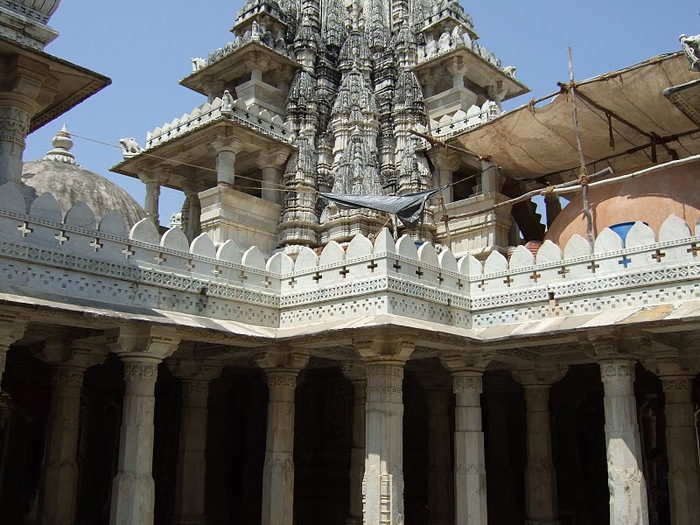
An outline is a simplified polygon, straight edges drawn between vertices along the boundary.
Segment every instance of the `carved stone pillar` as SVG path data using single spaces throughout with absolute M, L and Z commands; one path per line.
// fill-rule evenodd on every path
M 236 138 L 232 139 L 217 139 L 212 142 L 212 146 L 216 153 L 217 186 L 233 187 L 235 179 L 235 169 L 236 155 L 242 150 L 243 144 L 242 140 Z
M 174 375 L 182 379 L 182 400 L 175 504 L 173 525 L 207 525 L 206 506 L 206 449 L 208 424 L 208 404 L 209 382 L 220 374 L 222 368 L 219 363 L 207 360 L 198 362 L 192 358 L 185 360 L 179 359 L 168 363 Z
M 294 480 L 294 434 L 295 412 L 295 394 L 298 373 L 308 364 L 309 354 L 281 349 L 273 349 L 260 356 L 257 360 L 259 366 L 264 369 L 269 390 L 268 405 L 266 449 L 263 473 L 262 516 L 262 525 L 293 525 Z
M 26 137 L 29 132 L 31 115 L 25 108 L 12 105 L 0 105 L 0 186 L 8 182 L 12 182 L 19 186 L 22 172 L 23 158 Z
M 450 442 L 450 427 L 449 408 L 451 391 L 450 387 L 451 383 L 449 375 L 445 374 L 444 370 L 436 370 L 422 373 L 418 375 L 420 385 L 426 390 L 428 414 L 428 516 L 430 525 L 446 525 L 452 523 L 453 492 L 454 486 L 451 463 Z
M 661 375 L 665 401 L 669 499 L 673 525 L 690 525 L 697 522 L 700 512 L 700 471 L 698 467 L 698 452 L 696 440 L 694 409 L 691 396 L 693 375 L 679 373 L 675 375 Z
M 455 514 L 454 525 L 484 525 L 488 524 L 484 436 L 482 425 L 481 395 L 483 388 L 482 381 L 483 371 L 489 361 L 488 356 L 482 354 L 445 356 L 442 360 L 452 374 L 455 399 L 454 472 Z
M 184 191 L 188 205 L 186 221 L 184 216 L 183 219 L 183 227 L 186 235 L 190 242 L 199 235 L 201 234 L 201 213 L 202 209 L 198 191 L 192 188 L 192 186 L 187 186 Z
M 449 186 L 442 191 L 444 197 L 445 205 L 454 201 L 453 193 L 453 188 L 451 184 L 453 180 L 453 173 L 460 167 L 461 159 L 455 153 L 445 149 L 433 149 L 431 152 L 431 157 L 436 169 L 437 180 L 435 181 L 437 187 Z
M 110 525 L 152 525 L 154 517 L 155 487 L 152 472 L 154 428 L 155 388 L 158 364 L 166 357 L 172 354 L 180 341 L 174 334 L 163 331 L 150 333 L 130 328 L 122 328 L 115 349 L 124 363 L 125 392 L 122 413 L 122 424 L 120 434 L 120 447 L 117 474 L 112 485 L 112 499 L 110 513 Z
M 414 349 L 413 338 L 408 336 L 404 339 L 400 335 L 383 340 L 379 338 L 355 342 L 355 348 L 362 358 L 367 368 L 367 385 L 365 471 L 363 485 L 363 496 L 364 500 L 363 521 L 364 525 L 403 525 L 404 519 L 403 431 L 403 382 L 404 364 Z
M 282 205 L 283 200 L 283 191 L 284 187 L 283 180 L 283 167 L 290 152 L 282 149 L 275 149 L 262 155 L 261 161 L 262 179 L 261 195 L 262 199 Z
M 527 446 L 527 464 L 525 472 L 526 500 L 526 525 L 558 525 L 557 481 L 552 456 L 549 403 L 549 394 L 551 385 L 562 378 L 567 369 L 553 368 L 546 369 L 541 368 L 517 371 L 514 375 L 523 386 L 526 404 Z
M 363 517 L 362 488 L 364 472 L 365 451 L 367 381 L 366 370 L 363 365 L 350 364 L 342 366 L 343 374 L 352 382 L 354 390 L 353 421 L 352 439 L 351 462 L 349 475 L 350 479 L 350 496 L 349 517 L 346 521 L 346 525 L 361 525 Z
M 635 396 L 634 392 L 635 362 L 628 358 L 619 357 L 600 361 L 601 377 L 604 387 L 605 430 L 607 447 L 608 481 L 610 493 L 610 523 L 649 525 L 648 514 L 647 490 L 642 468 L 642 458 Z
M 40 512 L 42 525 L 73 525 L 75 518 L 78 475 L 77 453 L 78 437 L 80 425 L 80 400 L 83 378 L 85 370 L 84 366 L 68 365 L 59 365 L 52 368 L 52 397 L 48 424 L 41 494 Z
M 144 210 L 148 218 L 152 219 L 157 229 L 159 226 L 159 201 L 161 185 L 159 177 L 153 173 L 141 173 L 138 178 L 146 185 L 146 193 L 144 205 Z

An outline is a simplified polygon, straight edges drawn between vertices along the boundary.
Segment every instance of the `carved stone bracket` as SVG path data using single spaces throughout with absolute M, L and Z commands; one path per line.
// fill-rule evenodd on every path
M 415 334 L 404 332 L 399 332 L 381 333 L 374 332 L 359 336 L 353 339 L 353 345 L 357 353 L 366 364 L 375 363 L 395 364 L 402 366 L 409 358 L 415 349 L 415 342 L 416 338 Z
M 158 363 L 175 352 L 181 339 L 176 333 L 175 329 L 160 327 L 142 327 L 126 326 L 121 328 L 116 339 L 108 342 L 109 349 L 120 356 L 124 360 L 141 360 L 146 361 L 151 360 Z
M 523 368 L 511 371 L 513 376 L 519 383 L 525 387 L 530 386 L 549 386 L 561 380 L 566 374 L 568 370 L 568 365 L 554 364 L 549 365 L 539 365 L 529 368 Z

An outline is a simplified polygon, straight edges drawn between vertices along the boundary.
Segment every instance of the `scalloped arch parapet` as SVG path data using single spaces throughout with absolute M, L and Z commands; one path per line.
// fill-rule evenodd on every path
M 401 256 L 414 260 L 418 260 L 418 252 L 414 241 L 411 236 L 407 235 L 403 235 L 396 243 L 396 253 Z
M 279 274 L 284 274 L 291 273 L 294 269 L 294 261 L 287 255 L 283 253 L 279 252 L 270 257 L 266 265 L 266 270 L 269 272 Z
M 642 222 L 636 221 L 628 233 L 625 242 L 625 246 L 629 248 L 633 247 L 644 246 L 656 243 L 656 238 L 652 229 L 647 225 Z
M 206 233 L 202 233 L 194 239 L 190 245 L 189 250 L 193 255 L 205 257 L 213 259 L 217 259 L 217 252 L 214 243 Z
M 393 238 L 391 234 L 387 228 L 382 228 L 378 234 L 374 242 L 374 253 L 388 253 L 392 254 L 396 253 L 396 246 Z
M 535 264 L 535 260 L 533 255 L 531 251 L 523 245 L 518 245 L 512 254 L 509 263 L 509 269 L 517 269 L 529 267 L 533 266 Z
M 373 253 L 374 247 L 369 239 L 365 236 L 361 234 L 358 234 L 348 243 L 345 256 L 347 260 L 368 256 Z
M 458 273 L 459 271 L 457 261 L 452 251 L 448 249 L 445 249 L 439 254 L 438 259 L 439 265 L 443 270 Z
M 609 228 L 604 228 L 594 241 L 594 254 L 600 254 L 623 249 L 623 240 L 619 235 Z
M 265 259 L 263 254 L 257 247 L 253 246 L 244 252 L 241 262 L 242 265 L 247 267 L 261 270 L 265 270 Z
M 160 245 L 160 235 L 152 219 L 148 218 L 144 218 L 132 227 L 129 233 L 129 239 L 142 242 L 156 245 Z
M 314 251 L 304 245 L 296 257 L 294 269 L 297 271 L 312 269 L 316 269 L 318 266 L 318 257 Z
M 119 211 L 114 210 L 107 213 L 100 221 L 98 225 L 98 231 L 120 237 L 126 238 L 129 232 L 126 221 Z
M 546 240 L 539 249 L 535 258 L 536 264 L 543 264 L 561 261 L 562 259 L 562 251 L 560 247 L 556 244 L 550 240 Z
M 677 240 L 691 237 L 692 236 L 690 227 L 686 222 L 675 214 L 671 214 L 662 224 L 659 231 L 659 242 Z
M 323 249 L 319 257 L 318 263 L 320 267 L 321 266 L 342 262 L 345 258 L 345 251 L 338 243 L 334 241 L 330 241 Z
M 165 232 L 160 242 L 161 247 L 182 252 L 189 252 L 189 242 L 184 232 L 181 228 L 176 226 Z
M 437 252 L 434 246 L 430 243 L 427 242 L 422 244 L 418 250 L 417 249 L 418 260 L 424 264 L 436 267 L 439 267 L 439 261 Z
M 32 202 L 29 210 L 29 214 L 31 217 L 59 223 L 61 223 L 63 219 L 63 213 L 61 208 L 54 196 L 49 193 L 44 193 Z
M 567 243 L 564 249 L 564 259 L 572 259 L 580 257 L 586 257 L 592 254 L 591 246 L 587 240 L 577 234 L 574 234 Z
M 0 186 L 0 209 L 15 213 L 26 214 L 27 210 L 24 197 L 19 189 L 15 184 L 10 182 Z
M 75 204 L 66 214 L 64 221 L 65 224 L 78 227 L 95 230 L 97 221 L 93 210 L 85 202 L 81 201 Z
M 497 251 L 493 251 L 488 257 L 484 263 L 483 272 L 485 274 L 507 271 L 508 269 L 508 261 L 504 255 Z
M 216 254 L 216 258 L 221 261 L 224 262 L 236 264 L 241 264 L 242 258 L 242 250 L 238 246 L 233 240 L 227 240 L 219 247 Z

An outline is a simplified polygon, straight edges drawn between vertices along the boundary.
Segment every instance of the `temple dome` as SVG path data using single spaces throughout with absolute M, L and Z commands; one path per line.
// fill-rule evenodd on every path
M 58 8 L 61 0 L 16 0 L 8 5 L 9 8 L 23 15 L 29 16 L 31 18 L 39 18 L 41 22 L 46 23 Z
M 25 163 L 23 167 L 22 184 L 22 191 L 28 203 L 44 193 L 50 193 L 62 208 L 64 214 L 78 202 L 85 202 L 91 209 L 98 220 L 111 211 L 116 210 L 121 213 L 129 228 L 146 216 L 145 212 L 127 192 L 109 180 L 76 164 L 74 156 L 70 151 L 73 145 L 70 135 L 64 127 L 53 139 L 52 143 L 54 147 L 43 159 Z
M 662 168 L 657 172 L 634 178 L 589 189 L 589 199 L 593 220 L 593 236 L 597 236 L 604 228 L 628 222 L 641 221 L 647 223 L 657 235 L 662 224 L 670 214 L 674 214 L 693 226 L 700 216 L 700 159 L 690 163 Z M 586 222 L 582 212 L 583 207 L 581 194 L 577 194 L 557 217 L 547 232 L 545 239 L 553 241 L 563 247 L 575 233 L 587 238 Z

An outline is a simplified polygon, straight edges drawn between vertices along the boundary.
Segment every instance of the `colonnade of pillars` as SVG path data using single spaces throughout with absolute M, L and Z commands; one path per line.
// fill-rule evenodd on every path
M 403 493 L 403 367 L 414 348 L 408 343 L 369 342 L 356 345 L 363 363 L 343 366 L 343 371 L 355 387 L 354 415 L 356 420 L 352 452 L 348 524 L 404 524 Z M 429 438 L 431 483 L 428 497 L 434 509 L 431 525 L 453 522 L 457 525 L 487 524 L 486 465 L 481 408 L 482 377 L 489 358 L 480 354 L 456 354 L 442 359 L 452 376 L 452 390 L 455 395 L 454 446 L 454 509 L 446 509 L 445 476 L 449 462 L 445 391 L 436 391 L 428 395 L 428 408 L 433 430 Z M 117 474 L 113 482 L 110 524 L 153 524 L 155 491 L 151 469 L 153 453 L 155 388 L 158 362 L 173 354 L 180 341 L 171 332 L 124 330 L 110 348 L 124 363 L 125 390 Z M 599 362 L 603 384 L 611 524 L 648 524 L 647 490 L 643 473 L 634 386 L 634 359 L 609 356 Z M 41 524 L 67 524 L 74 523 L 77 479 L 76 456 L 81 384 L 84 370 L 96 362 L 85 346 L 52 353 L 58 359 L 53 368 L 53 392 L 42 481 Z M 269 390 L 267 443 L 265 452 L 262 525 L 291 525 L 294 513 L 294 398 L 298 374 L 308 363 L 309 353 L 273 348 L 261 353 L 256 362 L 264 371 Z M 169 361 L 172 372 L 183 380 L 183 392 L 175 524 L 206 524 L 205 493 L 208 382 L 219 375 L 221 367 L 213 361 L 197 362 L 190 358 L 175 358 Z M 665 360 L 659 368 L 666 399 L 670 497 L 672 524 L 690 525 L 700 513 L 700 486 L 691 392 L 693 375 L 680 369 L 673 360 Z M 556 475 L 552 458 L 548 399 L 550 386 L 566 373 L 561 367 L 535 367 L 514 373 L 524 388 L 527 420 L 526 525 L 557 525 Z M 0 374 L 9 345 L 21 337 L 26 323 L 19 319 L 0 318 Z

